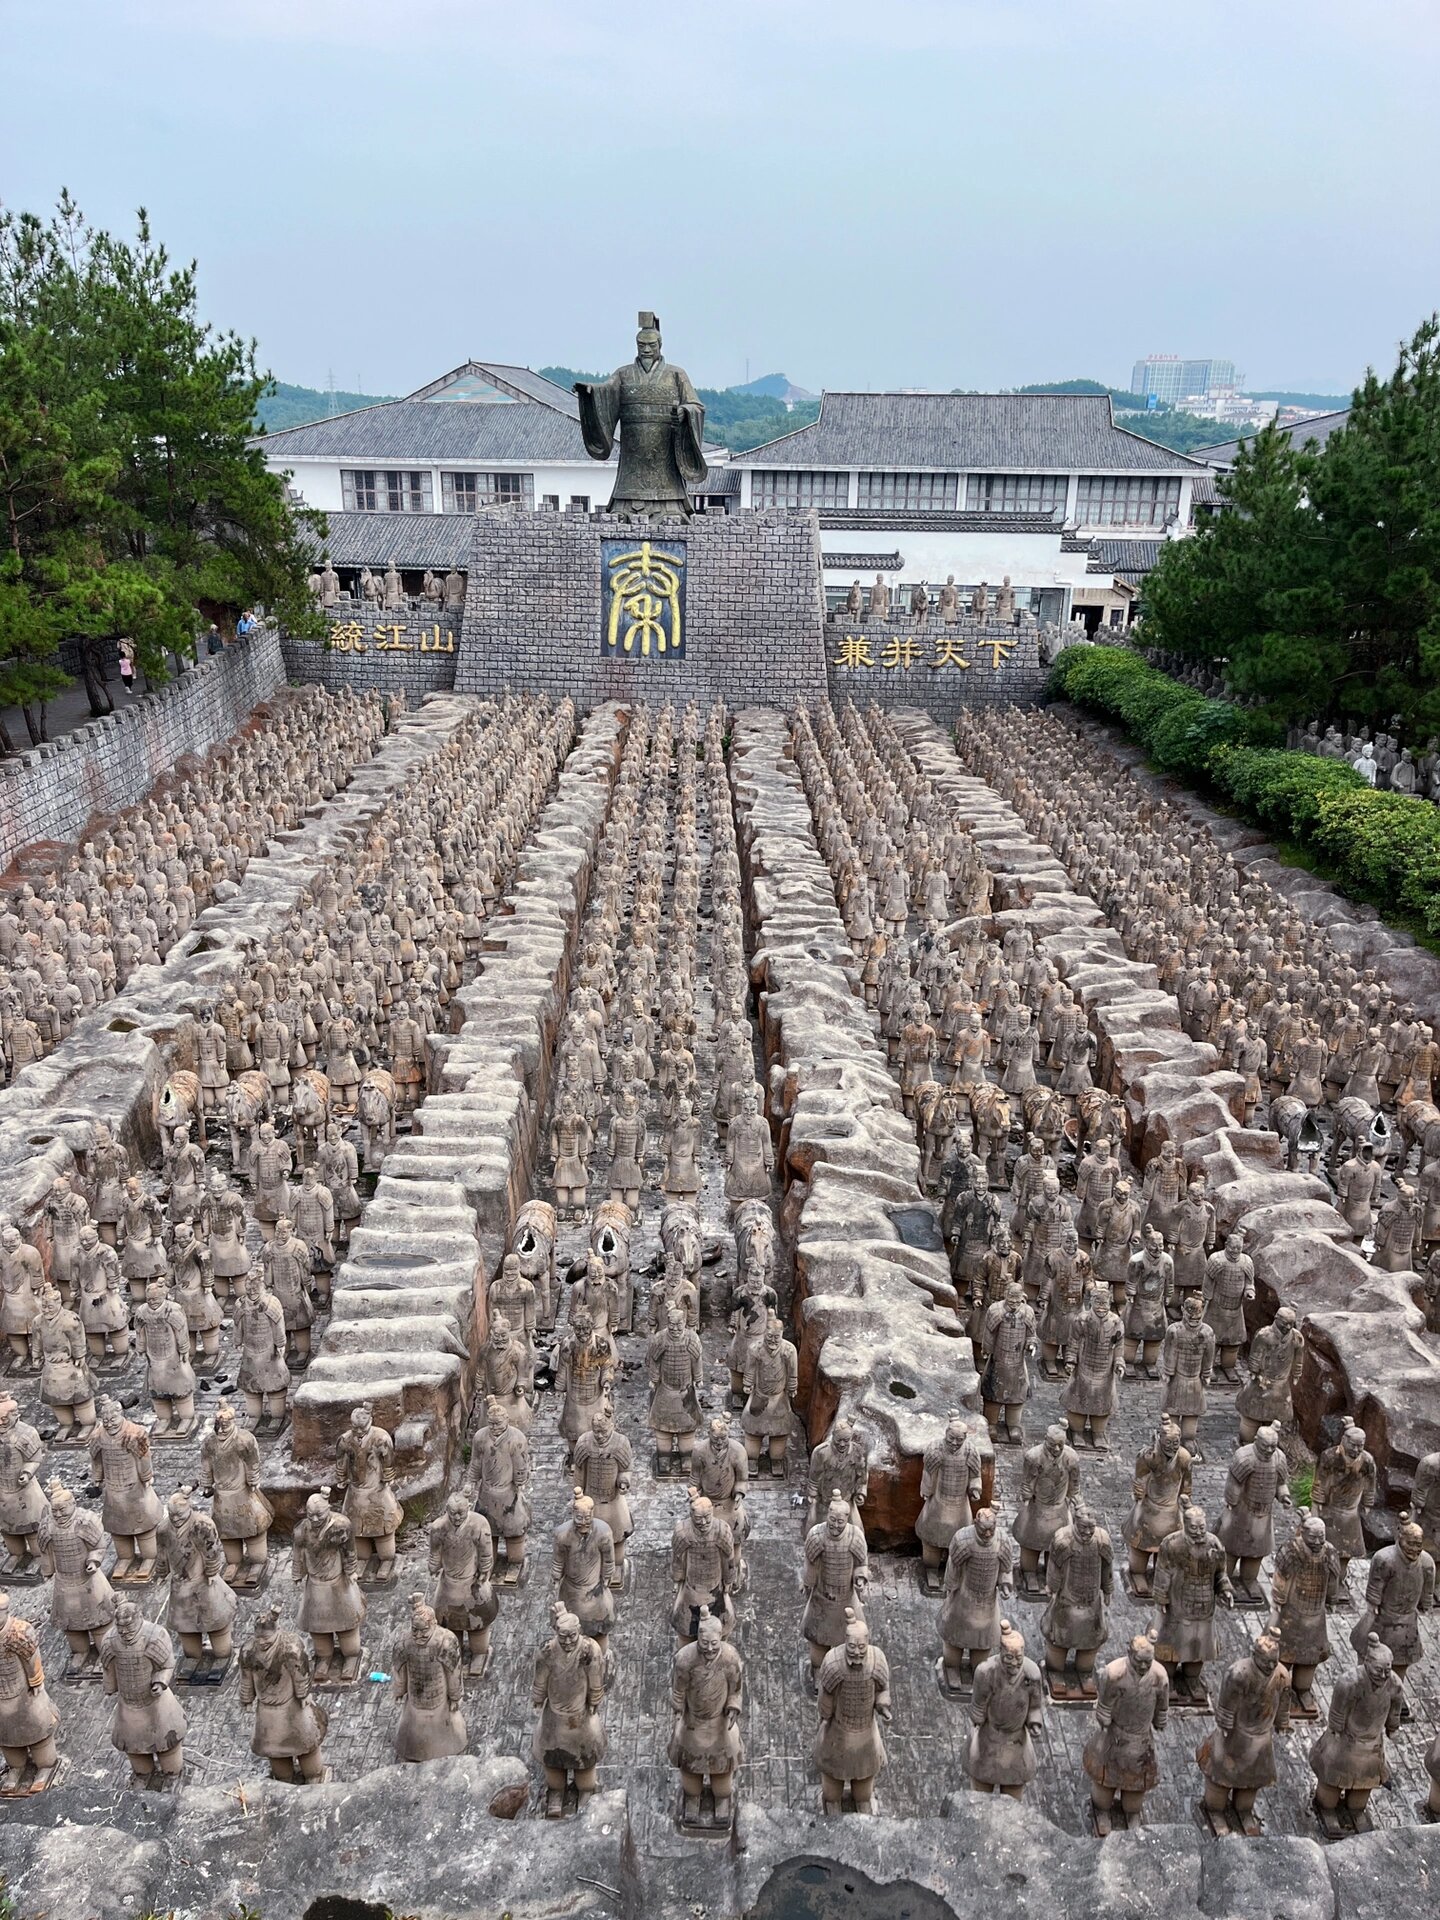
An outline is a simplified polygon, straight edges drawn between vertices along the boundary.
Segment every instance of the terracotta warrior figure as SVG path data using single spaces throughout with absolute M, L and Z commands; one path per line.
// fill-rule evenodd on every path
M 940 1619 L 943 1684 L 953 1689 L 964 1689 L 966 1666 L 972 1671 L 998 1643 L 1001 1595 L 1008 1598 L 1012 1590 L 1015 1550 L 1009 1536 L 1000 1533 L 994 1508 L 979 1509 L 970 1525 L 955 1534 L 948 1553 L 944 1579 L 945 1600 Z
M 1276 1551 L 1269 1629 L 1277 1638 L 1280 1657 L 1291 1670 L 1293 1709 L 1304 1717 L 1317 1717 L 1311 1693 L 1316 1670 L 1330 1657 L 1327 1610 L 1338 1599 L 1341 1589 L 1339 1556 L 1327 1537 L 1325 1522 L 1313 1513 L 1307 1515 L 1291 1538 Z
M 1132 1485 L 1133 1502 L 1126 1534 L 1132 1591 L 1140 1598 L 1148 1598 L 1152 1590 L 1155 1559 L 1163 1542 L 1181 1527 L 1182 1510 L 1190 1497 L 1192 1456 L 1181 1440 L 1179 1428 L 1163 1419 L 1152 1442 L 1137 1456 Z
M 723 1416 L 711 1418 L 704 1438 L 691 1454 L 689 1468 L 692 1485 L 711 1502 L 717 1516 L 729 1526 L 734 1544 L 734 1558 L 732 1566 L 732 1593 L 742 1593 L 749 1577 L 743 1552 L 749 1524 L 746 1508 L 746 1489 L 749 1473 L 748 1458 L 743 1441 L 732 1430 L 730 1421 Z
M 464 1493 L 456 1490 L 428 1531 L 428 1562 L 430 1574 L 440 1576 L 434 1608 L 440 1624 L 453 1635 L 469 1676 L 480 1677 L 488 1664 L 490 1629 L 500 1606 L 493 1587 L 494 1549 L 490 1525 L 483 1514 L 472 1509 Z
M 255 1619 L 253 1637 L 239 1649 L 240 1706 L 256 1712 L 250 1750 L 268 1762 L 274 1779 L 300 1784 L 318 1782 L 326 1775 L 320 1748 L 329 1722 L 325 1709 L 313 1696 L 313 1662 L 301 1635 L 281 1627 L 279 1606 L 265 1608 Z
M 1394 1677 L 1402 1682 L 1407 1669 L 1423 1657 L 1418 1615 L 1432 1611 L 1435 1591 L 1435 1559 L 1425 1548 L 1421 1527 L 1412 1521 L 1401 1523 L 1395 1540 L 1377 1551 L 1371 1561 L 1363 1613 L 1351 1637 L 1352 1646 L 1362 1654 L 1372 1630 L 1392 1652 Z
M 628 1500 L 634 1456 L 628 1438 L 616 1428 L 611 1405 L 603 1403 L 589 1432 L 582 1433 L 576 1443 L 573 1465 L 576 1479 L 582 1491 L 594 1501 L 596 1514 L 611 1530 L 615 1564 L 614 1582 L 617 1587 L 623 1583 L 625 1544 L 634 1528 Z
M 79 1316 L 64 1305 L 57 1289 L 46 1285 L 40 1296 L 39 1342 L 42 1355 L 40 1398 L 56 1417 L 62 1439 L 88 1440 L 96 1420 L 95 1387 L 87 1362 L 87 1341 Z
M 12 1573 L 26 1576 L 35 1568 L 34 1551 L 40 1522 L 46 1511 L 46 1500 L 40 1476 L 46 1452 L 36 1427 L 20 1419 L 18 1403 L 7 1393 L 0 1395 L 0 1538 L 13 1561 Z
M 863 1602 L 868 1582 L 868 1551 L 863 1530 L 851 1517 L 849 1504 L 839 1491 L 832 1496 L 824 1519 L 808 1530 L 805 1541 L 802 1579 L 807 1598 L 800 1629 L 809 1647 L 812 1671 L 818 1672 L 827 1653 L 842 1642 L 848 1617 L 863 1621 Z
M 1315 1802 L 1322 1826 L 1333 1835 L 1349 1829 L 1365 1830 L 1367 1804 L 1373 1791 L 1389 1781 L 1390 1771 L 1385 1751 L 1386 1737 L 1395 1733 L 1401 1719 L 1402 1687 L 1394 1675 L 1391 1650 L 1372 1633 L 1368 1641 L 1358 1671 L 1338 1681 L 1332 1693 L 1326 1729 L 1311 1748 L 1310 1765 L 1317 1779 Z
M 1109 1289 L 1097 1284 L 1090 1290 L 1089 1311 L 1080 1317 L 1074 1336 L 1074 1365 L 1063 1398 L 1072 1443 L 1088 1442 L 1096 1451 L 1109 1451 L 1106 1429 L 1114 1411 L 1117 1382 L 1125 1376 L 1124 1325 L 1111 1307 Z
M 1026 1654 L 1023 1637 L 1008 1620 L 1001 1621 L 1000 1646 L 976 1668 L 969 1710 L 972 1726 L 968 1744 L 967 1765 L 973 1790 L 988 1794 L 997 1791 L 1018 1801 L 1038 1770 L 1033 1740 L 1041 1730 L 1043 1711 L 1040 1669 Z
M 981 1331 L 980 1350 L 984 1412 L 992 1440 L 999 1438 L 1002 1414 L 1006 1439 L 1017 1445 L 1023 1441 L 1023 1410 L 1031 1389 L 1028 1362 L 1036 1350 L 1036 1317 L 1018 1280 L 1008 1283 L 1003 1300 L 994 1301 L 986 1311 Z
M 136 1342 L 147 1363 L 147 1383 L 156 1416 L 154 1434 L 186 1433 L 194 1425 L 196 1377 L 190 1358 L 190 1334 L 183 1307 L 173 1299 L 162 1281 L 154 1279 L 147 1284 L 145 1301 L 135 1313 Z
M 1274 1550 L 1274 1510 L 1276 1506 L 1291 1509 L 1288 1463 L 1279 1448 L 1279 1432 L 1273 1427 L 1261 1427 L 1252 1443 L 1239 1445 L 1231 1458 L 1225 1491 L 1226 1510 L 1217 1533 L 1226 1550 L 1229 1576 L 1236 1587 L 1244 1589 L 1250 1606 L 1264 1605 L 1267 1600 L 1258 1578 L 1263 1559 Z
M 455 1756 L 467 1750 L 468 1732 L 461 1706 L 463 1684 L 459 1645 L 454 1633 L 439 1625 L 434 1611 L 418 1593 L 411 1596 L 409 1626 L 391 1650 L 392 1696 L 402 1705 L 394 1743 L 397 1762 L 416 1762 Z
M 1026 1593 L 1037 1596 L 1044 1591 L 1042 1563 L 1058 1530 L 1066 1523 L 1079 1492 L 1080 1474 L 1079 1458 L 1069 1443 L 1067 1428 L 1056 1424 L 1047 1429 L 1045 1439 L 1022 1454 L 1018 1511 L 1011 1530 L 1020 1552 L 1021 1586 Z
M 186 1719 L 170 1687 L 175 1665 L 171 1639 L 164 1627 L 145 1619 L 133 1602 L 123 1599 L 116 1607 L 115 1620 L 101 1642 L 100 1656 L 105 1692 L 116 1699 L 111 1725 L 111 1743 L 128 1757 L 134 1774 L 143 1779 L 155 1771 L 176 1776 L 183 1770 Z
M 238 1382 L 253 1431 L 277 1434 L 284 1423 L 290 1375 L 287 1360 L 287 1337 L 283 1305 L 266 1287 L 259 1267 L 250 1269 L 240 1284 L 234 1315 L 239 1351 Z
M 1093 1729 L 1084 1749 L 1083 1766 L 1089 1777 L 1093 1824 L 1102 1838 L 1111 1831 L 1117 1797 L 1127 1825 L 1140 1819 L 1145 1795 L 1159 1780 L 1156 1735 L 1164 1731 L 1168 1715 L 1169 1685 L 1165 1669 L 1155 1658 L 1154 1644 L 1145 1636 L 1135 1636 L 1126 1654 L 1107 1664 L 1099 1672 Z
M 674 1594 L 670 1626 L 682 1643 L 695 1639 L 702 1614 L 709 1614 L 727 1635 L 733 1623 L 734 1543 L 728 1524 L 716 1514 L 709 1499 L 692 1487 L 689 1512 L 676 1523 L 671 1539 L 671 1571 Z
M 356 1559 L 352 1525 L 343 1513 L 332 1510 L 326 1496 L 316 1493 L 307 1499 L 305 1514 L 292 1535 L 292 1571 L 295 1582 L 303 1588 L 298 1627 L 310 1635 L 315 1657 L 315 1678 L 322 1683 L 329 1678 L 338 1652 L 342 1679 L 349 1680 L 358 1672 L 361 1628 L 366 1614 L 366 1601 L 355 1579 Z
M 1047 1560 L 1046 1583 L 1050 1599 L 1040 1626 L 1045 1642 L 1047 1676 L 1053 1697 L 1092 1700 L 1095 1696 L 1094 1668 L 1098 1652 L 1109 1635 L 1109 1605 L 1113 1587 L 1113 1550 L 1110 1536 L 1082 1503 L 1076 1503 L 1071 1520 L 1056 1532 Z M 1073 1660 L 1075 1682 L 1067 1680 L 1067 1668 Z
M 495 1539 L 503 1542 L 504 1553 L 500 1578 L 504 1584 L 516 1585 L 522 1576 L 526 1558 L 526 1539 L 531 1518 L 530 1490 L 532 1473 L 529 1446 L 523 1431 L 511 1424 L 505 1403 L 492 1397 L 487 1403 L 485 1423 L 475 1431 L 465 1491 L 479 1512 L 488 1521 Z
M 828 1511 L 832 1496 L 838 1492 L 845 1499 L 852 1521 L 860 1522 L 860 1510 L 868 1490 L 869 1461 L 867 1448 L 849 1420 L 841 1416 L 833 1420 L 829 1433 L 811 1452 L 808 1475 L 808 1524 L 813 1527 Z
M 218 1530 L 212 1516 L 194 1511 L 188 1491 L 182 1488 L 168 1496 L 162 1541 L 170 1576 L 168 1624 L 181 1641 L 182 1651 L 191 1662 L 228 1662 L 232 1648 L 232 1629 L 238 1606 L 236 1595 L 224 1577 L 226 1562 Z
M 1315 1472 L 1312 1494 L 1312 1509 L 1326 1525 L 1328 1539 L 1339 1555 L 1340 1575 L 1343 1585 L 1351 1558 L 1364 1557 L 1363 1517 L 1375 1503 L 1377 1483 L 1376 1461 L 1366 1447 L 1364 1430 L 1353 1425 L 1347 1427 L 1338 1443 L 1321 1453 Z
M 1264 1830 L 1253 1809 L 1259 1792 L 1276 1784 L 1275 1736 L 1288 1730 L 1291 1698 L 1289 1670 L 1281 1663 L 1279 1642 L 1269 1631 L 1262 1633 L 1250 1649 L 1226 1668 L 1214 1709 L 1216 1725 L 1196 1750 L 1196 1759 L 1205 1781 L 1203 1805 L 1215 1832 L 1241 1832 L 1254 1838 Z
M 32 1790 L 41 1784 L 38 1776 L 48 1776 L 59 1763 L 56 1738 L 60 1717 L 47 1690 L 37 1631 L 30 1621 L 11 1613 L 9 1595 L 0 1588 L 0 1751 L 6 1768 L 0 1780 L 0 1791 L 16 1794 L 30 1771 Z
M 699 1397 L 704 1381 L 704 1361 L 699 1334 L 686 1325 L 682 1309 L 673 1302 L 667 1308 L 665 1321 L 651 1337 L 647 1352 L 647 1372 L 652 1390 L 648 1418 L 655 1437 L 656 1472 L 666 1474 L 682 1468 L 693 1448 L 700 1418 Z
M 36 1534 L 42 1571 L 51 1579 L 51 1624 L 64 1633 L 70 1650 L 72 1670 L 94 1665 L 103 1635 L 115 1617 L 116 1597 L 102 1570 L 106 1538 L 98 1514 L 77 1507 L 74 1492 L 53 1479 L 49 1487 L 49 1503 Z
M 720 1621 L 705 1608 L 700 1609 L 695 1638 L 681 1645 L 676 1653 L 671 1680 L 672 1731 L 667 1758 L 681 1771 L 682 1819 L 689 1826 L 702 1822 L 702 1794 L 708 1779 L 713 1804 L 712 1821 L 717 1828 L 727 1827 L 731 1816 L 734 1772 L 742 1757 L 739 1721 L 742 1703 L 744 1667 L 738 1650 L 723 1638 Z
M 921 1481 L 921 1511 L 915 1528 L 922 1549 L 922 1564 L 932 1575 L 938 1575 L 956 1532 L 969 1524 L 983 1496 L 983 1459 L 960 1411 L 952 1408 L 941 1440 L 931 1442 L 924 1453 Z
M 1179 1425 L 1184 1444 L 1189 1448 L 1194 1459 L 1203 1459 L 1196 1438 L 1199 1420 L 1204 1416 L 1207 1389 L 1212 1375 L 1216 1341 L 1212 1330 L 1202 1317 L 1203 1307 L 1199 1294 L 1186 1294 L 1180 1319 L 1167 1325 L 1162 1346 L 1160 1372 L 1164 1387 L 1161 1412 Z
M 1268 1425 L 1280 1430 L 1293 1418 L 1292 1390 L 1303 1363 L 1304 1343 L 1294 1307 L 1281 1306 L 1270 1326 L 1260 1328 L 1250 1345 L 1246 1360 L 1249 1377 L 1235 1396 L 1241 1443 L 1252 1443 L 1261 1426 Z
M 212 1514 L 227 1565 L 227 1578 L 236 1586 L 253 1586 L 260 1580 L 268 1555 L 268 1534 L 274 1513 L 260 1489 L 259 1447 L 254 1435 L 237 1423 L 233 1408 L 223 1401 L 217 1406 L 200 1445 L 203 1491 L 212 1498 Z
M 546 1782 L 546 1818 L 561 1817 L 567 1788 L 572 1779 L 580 1803 L 596 1790 L 596 1771 L 607 1745 L 601 1712 L 606 1689 L 606 1657 L 595 1641 L 582 1633 L 578 1616 L 557 1605 L 554 1633 L 537 1654 L 532 1702 L 539 1715 L 532 1747 L 534 1758 L 543 1769 Z
M 843 1813 L 844 1790 L 848 1782 L 855 1814 L 869 1814 L 873 1809 L 874 1782 L 887 1760 L 881 1730 L 891 1722 L 890 1670 L 884 1654 L 871 1643 L 868 1628 L 862 1620 L 852 1619 L 846 1623 L 844 1645 L 833 1648 L 826 1656 L 817 1675 L 818 1729 L 813 1749 L 822 1784 L 822 1811 L 829 1818 Z
M 575 1614 L 587 1635 L 603 1650 L 614 1618 L 615 1603 L 611 1589 L 614 1578 L 613 1542 L 609 1527 L 595 1515 L 593 1500 L 577 1490 L 569 1514 L 554 1533 L 552 1568 L 560 1605 Z
M 796 1347 L 784 1337 L 780 1321 L 771 1313 L 760 1342 L 748 1356 L 744 1378 L 745 1403 L 740 1420 L 753 1476 L 762 1460 L 767 1461 L 772 1474 L 783 1478 L 789 1437 L 793 1420 L 792 1405 L 798 1389 L 798 1357 Z
M 1254 1262 L 1243 1250 L 1245 1236 L 1237 1229 L 1228 1234 L 1223 1247 L 1210 1254 L 1206 1266 L 1202 1289 L 1203 1315 L 1214 1337 L 1218 1370 L 1226 1381 L 1236 1381 L 1238 1356 L 1246 1341 L 1245 1306 L 1255 1298 Z
M 1156 1558 L 1153 1593 L 1162 1617 L 1155 1648 L 1169 1675 L 1172 1699 L 1205 1706 L 1208 1699 L 1203 1679 L 1204 1664 L 1215 1657 L 1214 1620 L 1217 1606 L 1230 1607 L 1234 1594 L 1225 1568 L 1226 1554 L 1217 1536 L 1209 1531 L 1206 1513 L 1197 1506 L 1186 1506 L 1181 1525 L 1163 1541 Z
M 393 1571 L 396 1554 L 396 1534 L 404 1513 L 393 1490 L 395 1475 L 393 1438 L 385 1429 L 374 1424 L 373 1414 L 367 1405 L 352 1410 L 349 1429 L 341 1435 L 336 1454 L 336 1489 L 343 1491 L 343 1510 L 352 1527 L 359 1574 L 379 1582 Z
M 753 1086 L 742 1095 L 740 1112 L 732 1117 L 728 1127 L 725 1150 L 725 1194 L 733 1209 L 749 1199 L 768 1199 L 774 1159 L 774 1145 L 768 1121 L 760 1112 L 757 1093 Z
M 100 1422 L 90 1442 L 91 1481 L 103 1489 L 102 1521 L 116 1548 L 116 1575 L 139 1583 L 149 1578 L 157 1556 L 157 1532 L 163 1514 L 160 1499 L 153 1486 L 153 1467 L 147 1431 L 137 1423 L 127 1420 L 118 1401 L 109 1398 L 102 1404 Z
M 561 1340 L 555 1378 L 555 1392 L 561 1403 L 559 1429 L 568 1446 L 567 1466 L 573 1461 L 573 1450 L 581 1432 L 589 1430 L 601 1406 L 612 1392 L 617 1362 L 615 1347 L 607 1331 L 596 1329 L 588 1309 L 577 1307 Z

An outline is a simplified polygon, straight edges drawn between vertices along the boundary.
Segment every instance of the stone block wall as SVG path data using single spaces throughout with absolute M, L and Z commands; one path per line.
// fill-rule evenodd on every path
M 698 700 L 702 706 L 719 697 L 734 707 L 758 703 L 782 706 L 825 693 L 819 524 L 813 513 L 761 512 L 735 517 L 701 514 L 686 522 L 657 522 L 643 529 L 603 513 L 536 513 L 504 508 L 477 513 L 455 690 L 496 694 L 504 688 L 571 696 L 582 710 L 608 700 Z M 602 656 L 602 541 L 646 538 L 659 545 L 684 540 L 687 560 L 685 643 L 679 658 L 617 659 Z
M 825 628 L 826 663 L 830 699 L 837 707 L 852 699 L 857 706 L 921 708 L 943 724 L 952 724 L 963 708 L 1034 703 L 1042 693 L 1048 672 L 1039 655 L 1040 626 L 1025 616 L 1016 625 L 964 619 L 948 626 L 931 617 L 922 623 L 907 615 L 893 615 L 886 623 L 831 621 Z
M 412 704 L 428 693 L 450 691 L 454 688 L 461 622 L 461 613 L 411 605 L 405 610 L 389 612 L 363 611 L 352 602 L 344 600 L 330 612 L 331 643 L 282 637 L 282 650 L 286 676 L 289 681 L 320 684 L 330 691 L 375 689 L 383 693 L 402 693 Z M 450 650 L 435 649 L 436 629 L 441 647 L 450 642 Z
M 219 655 L 204 657 L 174 680 L 56 741 L 0 763 L 0 868 L 9 867 L 20 850 L 35 842 L 74 839 L 93 816 L 108 813 L 135 802 L 186 753 L 202 754 L 237 730 L 252 710 L 286 680 L 278 632 L 268 626 L 232 643 Z

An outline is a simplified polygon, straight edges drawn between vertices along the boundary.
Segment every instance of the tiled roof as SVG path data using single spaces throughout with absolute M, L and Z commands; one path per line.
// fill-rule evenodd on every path
M 695 490 L 699 494 L 713 497 L 738 496 L 740 489 L 740 477 L 738 471 L 728 465 L 710 465 L 705 483 Z
M 735 463 L 755 467 L 880 467 L 957 471 L 1190 471 L 1200 464 L 1115 425 L 1108 395 L 1058 395 L 825 392 L 817 421 L 734 458 Z
M 1092 556 L 1086 571 L 1112 573 L 1124 578 L 1140 578 L 1155 566 L 1164 541 L 1159 539 L 1130 539 L 1101 537 L 1091 541 Z
M 897 572 L 902 570 L 905 564 L 904 555 L 897 551 L 889 553 L 864 553 L 822 552 L 822 564 L 825 569 L 855 573 L 878 572 Z
M 578 419 L 578 401 L 572 389 L 563 388 L 529 368 L 470 360 L 407 397 L 412 400 L 449 399 L 447 389 L 459 387 L 463 390 L 475 383 L 492 386 L 501 393 L 516 399 L 530 400 L 567 414 L 571 419 Z M 487 404 L 482 392 L 470 404 Z
M 327 514 L 328 540 L 313 543 L 328 553 L 334 565 L 383 567 L 393 560 L 398 568 L 467 568 L 474 526 L 473 516 L 462 514 L 418 514 L 379 512 L 331 512 Z
M 1322 447 L 1331 435 L 1347 424 L 1350 409 L 1346 408 L 1329 413 L 1316 415 L 1281 430 L 1295 447 L 1302 448 L 1312 441 Z M 1246 440 L 1254 437 L 1253 433 L 1234 440 L 1195 449 L 1194 458 L 1212 467 L 1226 469 L 1232 465 L 1239 450 Z
M 491 462 L 516 464 L 559 461 L 588 464 L 578 422 L 562 409 L 532 401 L 493 405 L 407 399 L 381 404 L 267 435 L 258 443 L 272 456 L 303 455 L 375 464 L 415 462 Z
M 898 509 L 882 510 L 833 508 L 819 510 L 820 526 L 827 530 L 888 530 L 907 528 L 967 532 L 1001 532 L 1026 535 L 1061 533 L 1060 513 L 1012 513 L 953 510 Z

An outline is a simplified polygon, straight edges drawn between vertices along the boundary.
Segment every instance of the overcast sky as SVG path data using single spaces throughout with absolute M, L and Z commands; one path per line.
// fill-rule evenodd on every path
M 1233 357 L 1251 386 L 1344 391 L 1439 302 L 1440 9 L 1433 0 L 993 0 L 604 0 L 0 0 L 0 201 L 43 211 L 67 185 L 94 222 L 123 228 L 141 203 L 175 254 L 198 259 L 206 315 L 258 338 L 264 363 L 286 381 L 404 393 L 469 356 L 607 368 L 629 356 L 637 307 L 660 311 L 668 353 L 705 385 L 781 370 L 803 386 L 1004 386 L 1083 373 L 1125 386 L 1133 359 L 1149 350 Z

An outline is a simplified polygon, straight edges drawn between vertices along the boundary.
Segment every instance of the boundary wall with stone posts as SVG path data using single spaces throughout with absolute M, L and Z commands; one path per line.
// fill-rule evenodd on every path
M 255 707 L 273 694 L 286 678 L 278 632 L 268 625 L 200 661 L 164 685 L 55 740 L 0 763 L 0 869 L 10 866 L 20 851 L 37 842 L 74 840 L 92 817 L 112 813 L 138 799 L 186 754 L 203 754 L 237 730 Z
M 1160 988 L 1155 966 L 1133 960 L 1092 899 L 1077 893 L 1051 849 L 1032 838 L 1015 810 L 987 782 L 966 772 L 950 741 L 924 715 L 897 715 L 897 724 L 916 761 L 976 839 L 997 882 L 996 929 L 1024 924 L 1081 1000 L 1099 1045 L 1096 1079 L 1125 1099 L 1130 1156 L 1142 1169 L 1168 1139 L 1175 1142 L 1189 1168 L 1206 1172 L 1220 1236 L 1239 1226 L 1255 1263 L 1257 1298 L 1249 1313 L 1251 1333 L 1286 1303 L 1296 1309 L 1306 1340 L 1305 1364 L 1295 1395 L 1297 1421 L 1308 1446 L 1317 1451 L 1337 1438 L 1335 1416 L 1348 1415 L 1364 1429 L 1379 1472 L 1381 1497 L 1369 1521 L 1375 1539 L 1388 1538 L 1409 1494 L 1419 1457 L 1440 1447 L 1440 1347 L 1410 1295 L 1418 1276 L 1383 1271 L 1365 1262 L 1323 1179 L 1285 1168 L 1286 1150 L 1277 1133 L 1243 1125 L 1243 1076 L 1222 1068 L 1215 1046 L 1188 1037 L 1175 998 Z
M 623 717 L 615 707 L 591 713 L 522 852 L 514 883 L 486 928 L 480 976 L 457 995 L 462 1018 L 458 1033 L 431 1037 L 430 1093 L 414 1115 L 414 1130 L 388 1153 L 373 1196 L 333 1279 L 331 1318 L 292 1402 L 291 1459 L 279 1479 L 266 1485 L 288 1520 L 328 1476 L 336 1444 L 354 1408 L 366 1404 L 394 1437 L 400 1495 L 433 1501 L 461 1456 L 485 1322 L 485 1278 L 497 1270 L 515 1214 L 528 1197 L 551 1067 L 592 868 L 619 764 Z
M 206 909 L 161 965 L 138 970 L 120 994 L 85 1017 L 55 1052 L 25 1069 L 0 1096 L 0 1212 L 22 1224 L 49 1258 L 43 1206 L 57 1174 L 68 1172 L 93 1144 L 95 1123 L 107 1122 L 130 1152 L 132 1164 L 148 1164 L 158 1149 L 158 1107 L 165 1080 L 173 1065 L 194 1064 L 184 1054 L 192 1017 L 201 1004 L 234 989 L 248 965 L 249 946 L 269 939 L 299 903 L 301 893 L 362 844 L 372 823 L 474 709 L 471 701 L 442 696 L 405 715 L 335 799 L 313 810 L 302 827 L 271 842 L 267 854 L 253 859 L 233 896 Z M 472 1218 L 468 1254 L 470 1285 L 476 1282 L 480 1265 Z
M 703 708 L 718 697 L 732 708 L 758 702 L 780 705 L 825 693 L 819 521 L 815 513 L 772 510 L 734 516 L 699 514 L 686 521 L 627 522 L 601 512 L 581 514 L 494 507 L 476 514 L 455 683 L 457 690 L 497 694 L 506 687 L 572 697 L 582 710 L 609 699 L 698 701 Z M 683 541 L 686 559 L 684 652 L 678 657 L 618 658 L 602 649 L 602 541 L 619 540 L 632 546 L 645 539 L 660 547 Z
M 800 1400 L 813 1446 L 841 1413 L 863 1428 L 871 1443 L 869 1492 L 863 1514 L 867 1535 L 877 1546 L 911 1541 L 921 1504 L 919 1487 L 924 1448 L 940 1438 L 950 1408 L 979 1405 L 979 1382 L 934 1207 L 920 1191 L 917 1139 L 860 993 L 859 976 L 781 712 L 750 708 L 733 719 L 730 771 L 754 950 L 750 965 L 768 1066 L 770 1116 L 778 1124 L 785 1183 L 781 1228 L 795 1259 L 794 1317 L 800 1366 Z

